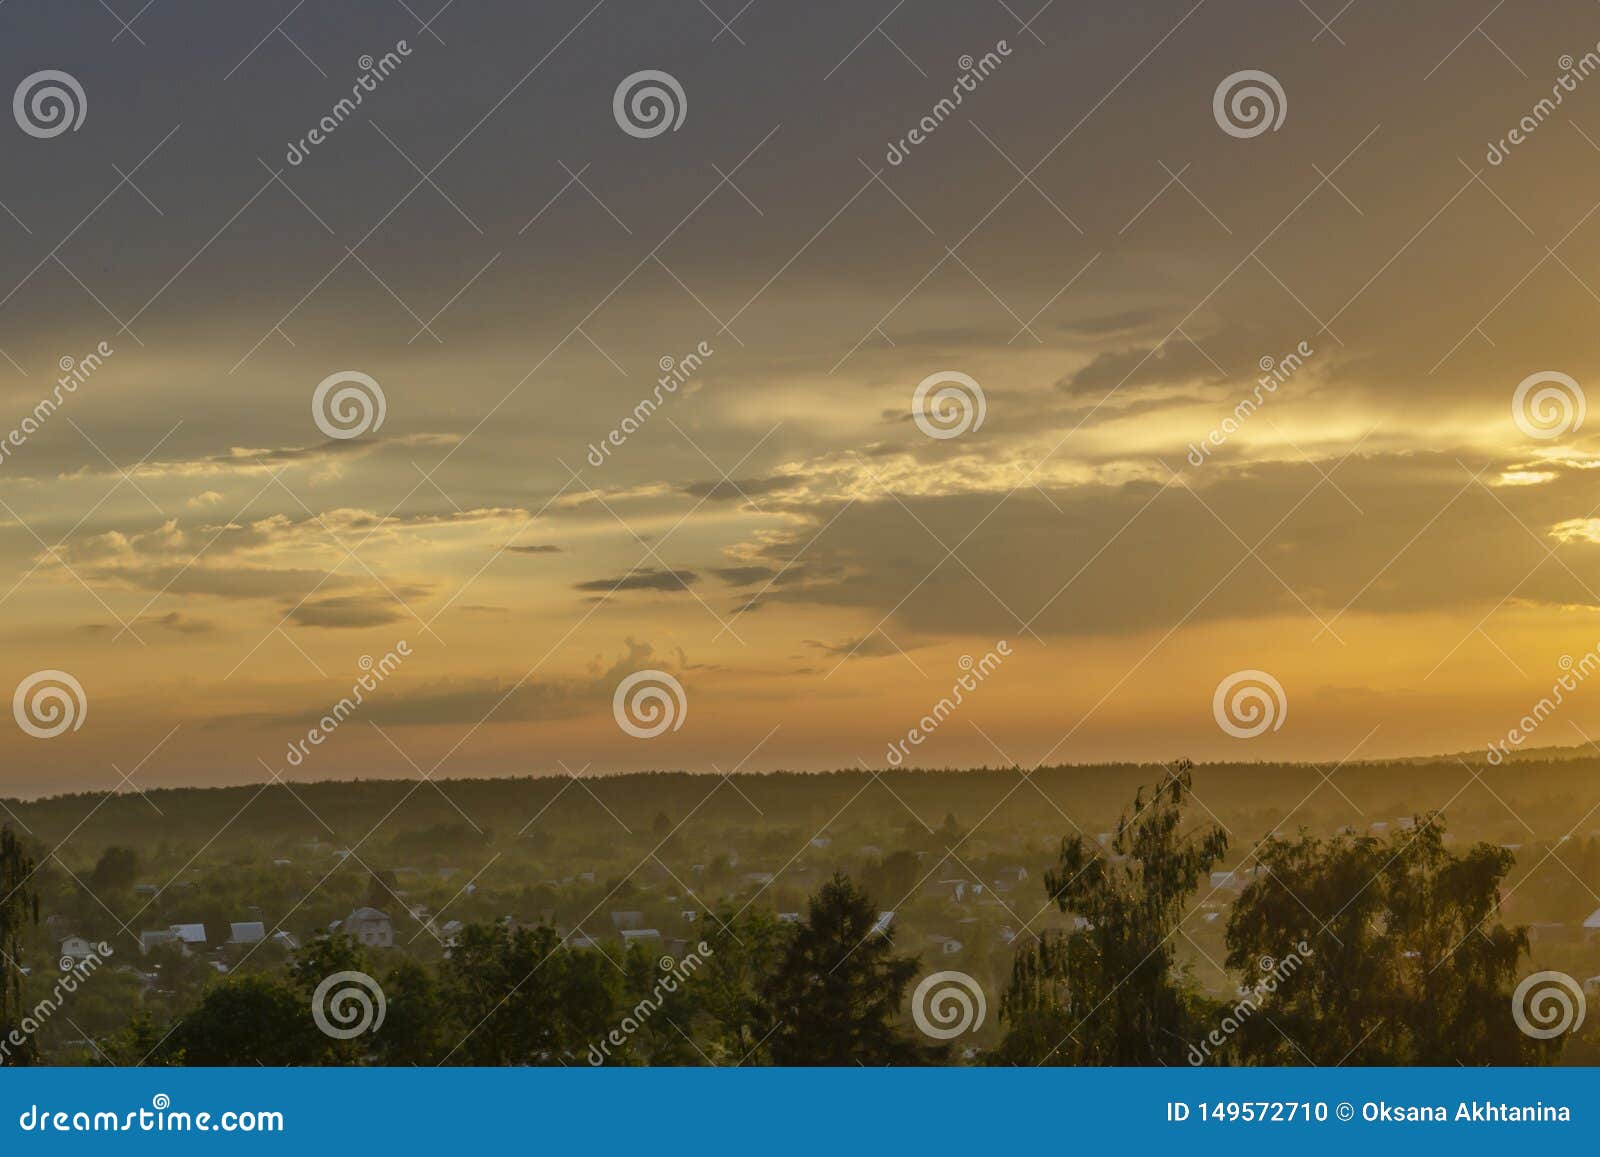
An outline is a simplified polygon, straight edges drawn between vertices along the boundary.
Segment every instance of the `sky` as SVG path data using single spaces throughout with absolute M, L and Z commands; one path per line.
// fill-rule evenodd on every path
M 0 143 L 0 687 L 21 693 L 0 741 L 0 794 L 327 778 L 1056 764 L 1116 760 L 1342 760 L 1489 750 L 1566 676 L 1561 705 L 1513 746 L 1585 745 L 1600 725 L 1583 658 L 1600 646 L 1600 447 L 1581 403 L 1600 366 L 1600 76 L 1600 10 L 1576 0 L 1517 9 L 1485 3 L 962 3 L 582 0 L 531 5 L 366 0 L 330 5 L 117 1 L 0 7 L 0 88 L 76 83 L 81 122 L 63 127 L 19 97 Z M 617 689 L 640 672 L 668 716 L 639 718 Z M 65 686 L 70 723 L 41 715 L 33 691 Z M 626 98 L 642 84 L 673 105 L 664 122 Z M 1266 120 L 1226 98 L 1241 86 L 1266 94 Z M 359 705 L 327 717 L 366 678 Z

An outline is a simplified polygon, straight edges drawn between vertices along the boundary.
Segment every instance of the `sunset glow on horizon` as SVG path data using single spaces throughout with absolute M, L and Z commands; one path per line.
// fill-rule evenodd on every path
M 1356 66 L 1293 5 L 1253 5 L 1250 45 L 1179 5 L 1090 15 L 1081 43 L 1042 43 L 997 3 L 905 22 L 894 43 L 775 5 L 746 17 L 787 46 L 788 71 L 690 19 L 641 29 L 605 7 L 571 33 L 591 53 L 533 57 L 480 14 L 458 10 L 443 44 L 404 11 L 321 14 L 309 54 L 201 11 L 193 35 L 153 36 L 137 58 L 81 33 L 82 13 L 30 12 L 34 43 L 0 47 L 11 85 L 61 54 L 88 101 L 82 126 L 47 138 L 12 132 L 0 204 L 0 687 L 63 671 L 81 685 L 80 724 L 44 740 L 8 723 L 1 795 L 321 779 L 991 766 L 1169 760 L 1317 762 L 1482 752 L 1517 728 L 1527 747 L 1590 745 L 1600 713 L 1583 658 L 1600 647 L 1600 420 L 1583 406 L 1599 378 L 1600 82 L 1578 77 L 1600 34 L 1592 5 L 1525 11 L 1486 40 L 1456 41 L 1463 15 L 1433 2 L 1402 14 L 1354 8 L 1341 25 L 1384 19 L 1388 48 Z M 1218 724 L 1218 685 L 1242 671 L 1268 672 L 1282 690 L 1274 725 L 1243 739 Z M 647 739 L 618 725 L 618 684 L 648 669 L 682 687 L 681 719 Z M 1282 124 L 1228 132 L 1213 103 L 1229 75 L 1255 69 L 1282 86 Z M 666 71 L 682 122 L 629 132 L 623 81 Z M 528 12 L 528 43 L 554 42 L 583 11 Z M 203 73 L 215 97 L 198 107 L 185 91 Z M 1521 724 L 1566 679 L 1558 709 Z

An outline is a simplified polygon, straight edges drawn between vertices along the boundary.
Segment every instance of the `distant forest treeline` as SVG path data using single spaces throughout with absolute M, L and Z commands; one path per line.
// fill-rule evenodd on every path
M 381 824 L 382 832 L 472 820 L 507 835 L 549 817 L 588 826 L 602 819 L 596 800 L 633 828 L 646 827 L 658 812 L 681 817 L 692 807 L 699 823 L 802 827 L 825 824 L 838 813 L 842 822 L 898 829 L 915 813 L 933 826 L 948 812 L 971 824 L 994 808 L 983 826 L 1009 834 L 1054 830 L 1061 818 L 1039 795 L 1082 823 L 1110 824 L 1138 785 L 1160 777 L 1161 764 L 1043 766 L 1026 774 L 1012 768 L 743 773 L 725 777 L 683 771 L 582 776 L 583 791 L 566 776 L 446 780 L 434 786 L 407 779 L 357 779 L 271 785 L 77 793 L 34 800 L 0 799 L 0 818 L 51 845 L 71 837 L 60 853 L 92 863 L 95 849 L 113 841 L 148 846 L 219 836 L 231 846 L 309 836 L 354 840 Z M 1600 759 L 1580 756 L 1546 759 L 1521 757 L 1494 768 L 1469 759 L 1367 762 L 1338 765 L 1243 763 L 1197 765 L 1194 792 L 1210 809 L 1267 832 L 1294 808 L 1288 823 L 1311 827 L 1409 815 L 1448 806 L 1456 825 L 1528 834 L 1518 816 L 1537 831 L 1566 827 L 1595 808 Z M 1600 812 L 1582 830 L 1600 829 Z M 1330 772 L 1337 791 L 1324 786 Z
M 1600 761 L 1520 761 L 1488 772 L 1457 762 L 1305 766 L 1132 766 L 989 770 L 417 782 L 357 781 L 8 801 L 18 832 L 0 855 L 0 1040 L 32 1023 L 0 1063 L 227 1064 L 1461 1064 L 1592 1063 L 1600 1054 L 1593 1032 L 1530 1034 L 1512 995 L 1534 966 L 1600 974 L 1600 954 L 1581 923 L 1600 902 L 1600 849 L 1591 808 Z M 67 941 L 104 941 L 114 955 L 40 1017 Z M 368 906 L 393 923 L 393 941 L 359 943 L 338 923 Z M 195 943 L 140 944 L 141 930 L 204 927 Z M 238 927 L 258 926 L 268 937 L 235 943 Z M 964 979 L 926 989 L 924 980 L 950 971 Z

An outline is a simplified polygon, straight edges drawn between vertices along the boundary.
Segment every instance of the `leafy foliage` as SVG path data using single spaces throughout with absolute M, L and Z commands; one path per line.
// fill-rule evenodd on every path
M 1499 911 L 1499 886 L 1514 861 L 1510 851 L 1480 842 L 1457 857 L 1445 847 L 1442 817 L 1429 813 L 1386 839 L 1345 834 L 1328 839 L 1269 840 L 1259 853 L 1260 868 L 1235 905 L 1228 929 L 1228 966 L 1249 975 L 1261 957 L 1282 958 L 1302 942 L 1310 948 L 1303 962 L 1262 1000 L 1261 1015 L 1243 1020 L 1236 1045 L 1242 1062 L 1261 1064 L 1521 1064 L 1552 1059 L 1561 1042 L 1536 1042 L 1517 1030 L 1511 1015 L 1511 995 L 1528 942 L 1526 929 L 1491 925 Z
M 0 1039 L 6 1039 L 23 1018 L 22 977 L 18 963 L 22 956 L 22 934 L 25 925 L 38 921 L 38 900 L 28 887 L 35 866 L 9 828 L 0 829 Z M 0 1066 L 30 1064 L 36 1058 L 32 1042 L 26 1039 L 23 1044 L 0 1054 Z
M 1080 927 L 1071 933 L 1047 933 L 1017 952 L 1011 984 L 1002 1000 L 1002 1018 L 1011 1026 L 996 1059 L 1002 1063 L 1132 1065 L 1171 1064 L 1182 1060 L 1200 1001 L 1180 984 L 1174 972 L 1174 939 L 1188 897 L 1228 848 L 1227 833 L 1217 825 L 1187 836 L 1180 831 L 1186 801 L 1192 793 L 1192 765 L 1183 760 L 1148 796 L 1142 787 L 1135 796 L 1132 814 L 1121 817 L 1106 852 L 1080 833 L 1062 840 L 1058 864 L 1044 876 L 1047 895 L 1060 911 L 1077 917 Z
M 788 946 L 779 968 L 762 987 L 762 1002 L 773 1025 L 769 1048 L 773 1062 L 784 1065 L 922 1064 L 943 1055 L 943 1050 L 920 1046 L 894 1026 L 906 989 L 920 967 L 916 957 L 895 956 L 893 941 L 887 930 L 875 931 L 876 909 L 869 898 L 841 874 L 835 874 L 810 902 L 808 917 Z

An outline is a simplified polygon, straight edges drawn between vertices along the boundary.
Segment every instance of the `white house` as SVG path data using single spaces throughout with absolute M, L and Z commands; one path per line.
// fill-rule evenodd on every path
M 231 922 L 230 928 L 229 944 L 255 944 L 265 939 L 266 935 L 263 921 L 251 921 L 249 922 Z
M 659 941 L 663 938 L 657 929 L 623 929 L 620 934 L 625 948 L 637 943 L 642 943 L 652 941 Z
M 83 937 L 74 935 L 64 938 L 59 944 L 59 955 L 64 959 L 70 959 L 75 962 L 89 958 L 97 954 L 92 943 Z
M 780 912 L 776 914 L 776 918 L 779 923 L 796 924 L 800 922 L 801 917 L 799 912 Z
M 1596 908 L 1582 923 L 1584 939 L 1589 941 L 1600 937 L 1600 908 Z
M 203 923 L 182 923 L 169 925 L 169 930 L 186 948 L 199 947 L 203 948 L 207 941 L 206 929 Z
M 360 907 L 350 913 L 342 923 L 341 930 L 361 944 L 370 947 L 392 947 L 394 942 L 392 921 L 386 913 L 371 907 Z
M 182 943 L 171 930 L 145 930 L 140 933 L 140 946 L 142 954 L 146 954 L 154 948 L 163 945 L 173 943 Z M 184 953 L 188 952 L 187 945 L 182 945 Z

